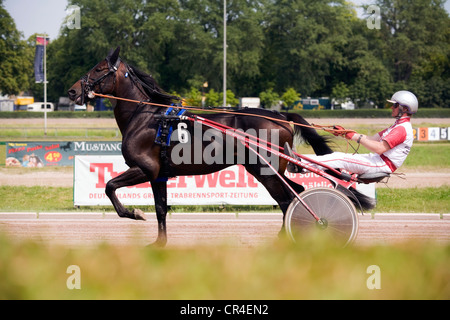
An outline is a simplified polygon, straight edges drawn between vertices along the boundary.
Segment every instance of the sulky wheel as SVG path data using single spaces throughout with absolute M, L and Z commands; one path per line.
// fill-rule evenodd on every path
M 318 229 L 330 236 L 335 241 L 346 245 L 354 240 L 357 234 L 358 226 L 358 217 L 353 203 L 342 193 L 334 189 L 328 188 L 314 188 L 302 192 L 299 196 L 304 201 L 320 220 L 316 220 L 297 198 L 292 201 L 286 213 L 285 220 L 285 227 L 287 232 L 294 242 L 302 235 L 309 231 Z

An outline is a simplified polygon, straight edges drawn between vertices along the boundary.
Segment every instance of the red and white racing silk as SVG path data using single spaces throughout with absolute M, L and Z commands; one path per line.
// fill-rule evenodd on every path
M 343 169 L 352 173 L 362 174 L 365 173 L 392 173 L 403 164 L 412 146 L 413 140 L 413 132 L 409 117 L 402 117 L 395 122 L 392 126 L 378 133 L 379 141 L 383 140 L 387 142 L 391 149 L 380 155 L 375 153 L 365 154 L 350 154 L 339 152 L 335 152 L 330 154 L 319 156 L 307 156 L 311 159 L 329 166 L 329 167 Z M 316 167 L 318 165 L 313 164 L 311 164 Z
M 404 117 L 399 119 L 395 122 L 393 126 L 378 133 L 380 137 L 380 141 L 382 140 L 386 141 L 389 145 L 391 149 L 383 153 L 380 157 L 383 159 L 393 172 L 402 165 L 406 158 L 409 153 L 413 143 L 413 130 L 410 121 L 410 117 Z

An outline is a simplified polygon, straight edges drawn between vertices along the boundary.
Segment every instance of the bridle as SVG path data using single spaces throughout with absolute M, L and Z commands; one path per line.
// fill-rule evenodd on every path
M 89 93 L 93 92 L 95 87 L 99 84 L 100 93 L 103 93 L 103 89 L 101 85 L 104 79 L 111 75 L 114 75 L 113 80 L 113 86 L 115 86 L 116 79 L 115 74 L 118 69 L 121 62 L 120 58 L 118 57 L 116 62 L 113 66 L 108 58 L 106 59 L 108 66 L 108 71 L 97 79 L 90 79 L 90 72 L 86 74 L 80 78 L 82 94 L 82 99 L 81 103 L 83 104 L 87 93 L 89 98 L 91 98 Z

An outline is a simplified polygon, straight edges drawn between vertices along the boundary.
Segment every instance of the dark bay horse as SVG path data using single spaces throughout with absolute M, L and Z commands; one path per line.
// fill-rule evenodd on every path
M 165 147 L 155 142 L 160 126 L 159 117 L 168 107 L 146 105 L 140 103 L 111 99 L 114 106 L 114 115 L 123 138 L 122 145 L 122 154 L 130 169 L 108 182 L 105 190 L 119 216 L 134 219 L 145 220 L 143 213 L 139 208 L 130 211 L 121 204 L 115 193 L 116 189 L 149 181 L 153 189 L 158 226 L 158 235 L 155 244 L 162 246 L 166 245 L 167 181 L 166 177 L 207 174 L 220 170 L 237 163 L 242 164 L 248 172 L 261 182 L 279 205 L 284 214 L 295 195 L 276 175 L 262 172 L 265 165 L 259 161 L 251 161 L 250 151 L 246 149 L 242 152 L 235 139 L 230 142 L 226 137 L 219 139 L 222 134 L 211 134 L 206 138 L 208 129 L 201 125 L 196 129 L 195 123 L 186 122 L 184 128 L 190 135 L 189 141 L 183 145 L 182 151 L 173 152 L 180 146 L 180 141 L 171 141 L 170 146 Z M 93 92 L 140 101 L 145 101 L 168 106 L 175 102 L 179 102 L 180 98 L 168 94 L 161 89 L 152 77 L 127 64 L 119 58 L 120 48 L 117 48 L 72 86 L 68 92 L 70 99 L 81 105 L 94 97 Z M 300 115 L 287 113 L 282 114 L 260 109 L 246 109 L 235 114 L 219 113 L 201 115 L 203 117 L 228 126 L 245 131 L 267 132 L 267 140 L 282 146 L 287 142 L 292 147 L 294 134 L 298 134 L 313 147 L 314 152 L 320 155 L 332 152 L 324 138 L 311 128 L 300 126 L 292 127 L 285 123 L 277 122 L 277 119 L 292 121 L 296 123 L 308 124 Z M 284 176 L 287 161 L 277 157 L 277 170 L 281 175 L 298 193 L 304 190 L 302 186 L 294 183 Z M 212 161 L 194 152 L 189 155 L 188 150 L 194 150 L 196 145 L 201 147 L 200 151 L 204 152 L 209 148 L 211 157 L 215 160 L 222 158 L 228 161 Z M 268 116 L 273 119 L 259 118 L 248 114 Z

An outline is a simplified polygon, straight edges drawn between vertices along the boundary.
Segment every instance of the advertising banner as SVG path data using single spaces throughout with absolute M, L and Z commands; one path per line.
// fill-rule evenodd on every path
M 275 205 L 276 203 L 261 184 L 241 166 L 234 166 L 208 175 L 190 176 L 182 176 L 170 179 L 167 184 L 168 190 L 168 205 L 214 205 L 219 204 L 242 205 L 252 204 L 263 205 Z M 107 182 L 128 169 L 122 156 L 76 156 L 74 166 L 74 205 L 112 205 L 109 199 L 105 194 L 105 187 Z M 154 198 L 150 183 L 146 182 L 135 186 L 118 189 L 116 193 L 121 202 L 126 205 L 154 205 Z
M 168 179 L 168 205 L 273 205 L 277 204 L 262 185 L 239 164 L 208 175 L 184 176 Z M 106 183 L 128 169 L 122 156 L 76 156 L 74 166 L 74 205 L 88 205 L 92 206 L 99 205 L 112 205 L 105 193 Z M 134 186 L 118 189 L 116 193 L 121 202 L 126 205 L 154 205 L 154 200 L 150 182 Z M 316 187 L 332 187 L 329 181 L 312 173 L 302 175 L 286 173 L 291 180 L 303 185 L 306 189 Z M 368 195 L 375 197 L 375 187 L 366 185 Z
M 35 82 L 40 83 L 44 82 L 44 46 L 48 45 L 49 39 L 50 38 L 45 38 L 42 36 L 37 36 L 36 40 L 35 57 L 34 63 L 35 77 Z
M 25 167 L 67 166 L 73 166 L 73 163 L 75 155 L 114 155 L 121 155 L 121 141 L 112 142 L 108 141 L 52 141 L 44 142 L 10 142 L 6 143 L 6 166 Z

